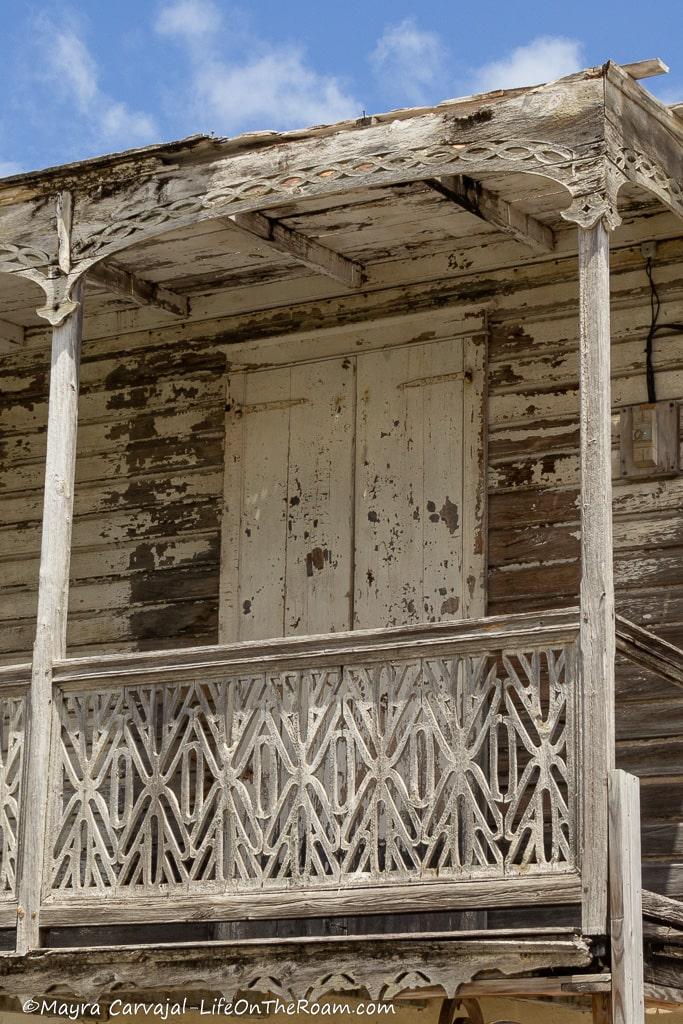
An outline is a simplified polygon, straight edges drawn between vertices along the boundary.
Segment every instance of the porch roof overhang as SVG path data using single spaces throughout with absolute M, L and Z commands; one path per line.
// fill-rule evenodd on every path
M 0 322 L 0 345 L 14 346 L 22 329 L 41 324 L 35 314 L 56 325 L 73 309 L 72 288 L 84 274 L 95 288 L 92 311 L 150 308 L 160 322 L 206 318 L 206 290 L 300 281 L 302 271 L 316 286 L 290 289 L 292 300 L 328 298 L 404 284 L 394 253 L 398 247 L 419 281 L 418 257 L 432 258 L 424 279 L 435 279 L 473 267 L 466 250 L 489 249 L 493 259 L 531 260 L 576 253 L 572 223 L 588 228 L 601 220 L 612 230 L 619 224 L 618 196 L 622 207 L 655 205 L 683 218 L 683 122 L 675 111 L 658 102 L 635 79 L 653 73 L 650 61 L 624 68 L 610 62 L 549 84 L 450 100 L 435 107 L 403 110 L 295 132 L 259 132 L 224 140 L 199 136 L 0 180 Z M 229 311 L 251 310 L 248 296 Z

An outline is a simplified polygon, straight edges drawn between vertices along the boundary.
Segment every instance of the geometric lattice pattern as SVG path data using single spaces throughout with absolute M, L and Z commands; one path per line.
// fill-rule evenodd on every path
M 434 657 L 281 672 L 225 679 L 151 684 L 61 696 L 60 790 L 53 830 L 51 888 L 56 895 L 141 894 L 356 886 L 395 881 L 499 876 L 573 868 L 576 842 L 575 716 L 576 680 L 574 648 L 570 645 L 551 649 Z
M 0 901 L 16 898 L 17 853 L 24 739 L 24 699 L 20 697 L 3 697 L 0 701 Z

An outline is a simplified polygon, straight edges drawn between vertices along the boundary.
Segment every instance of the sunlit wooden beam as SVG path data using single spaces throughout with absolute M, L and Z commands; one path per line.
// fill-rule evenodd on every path
M 627 64 L 621 64 L 620 66 L 632 79 L 639 80 L 669 73 L 669 67 L 659 58 L 653 58 Z
M 180 317 L 187 317 L 189 310 L 187 298 L 161 286 L 138 277 L 112 261 L 98 263 L 89 269 L 87 275 L 88 280 L 108 290 L 124 295 L 140 306 L 151 306 Z
M 516 239 L 538 253 L 551 253 L 555 245 L 555 238 L 551 229 L 530 215 L 523 212 L 496 194 L 481 186 L 480 183 L 464 175 L 451 175 L 436 179 L 429 179 L 425 184 L 461 208 Z
M 317 272 L 327 275 L 349 288 L 356 289 L 362 285 L 364 274 L 362 265 L 342 255 L 276 220 L 258 212 L 232 214 L 228 220 L 241 230 L 259 238 L 274 249 L 292 257 Z

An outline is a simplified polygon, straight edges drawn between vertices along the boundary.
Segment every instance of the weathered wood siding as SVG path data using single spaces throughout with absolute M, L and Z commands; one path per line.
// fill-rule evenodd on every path
M 577 317 L 571 306 L 579 297 L 574 283 L 558 281 L 554 290 L 519 287 L 512 297 L 504 297 L 490 320 L 489 379 L 489 614 L 566 606 L 578 603 L 580 531 L 579 508 Z M 651 316 L 642 265 L 635 270 L 625 253 L 617 253 L 613 265 L 612 355 L 614 560 L 617 612 L 683 646 L 683 478 L 626 482 L 619 477 L 619 406 L 647 401 L 643 348 Z M 617 667 L 617 764 L 642 778 L 644 886 L 683 897 L 683 691 L 619 659 Z M 683 332 L 660 333 L 655 342 L 658 399 L 683 399 Z M 673 260 L 657 270 L 663 301 L 660 323 L 683 321 L 681 264 Z
M 90 343 L 85 348 L 82 370 L 68 637 L 69 653 L 205 643 L 216 639 L 217 625 L 220 502 L 223 478 L 223 403 L 224 357 L 200 344 L 154 345 L 128 351 L 119 340 Z M 19 356 L 3 358 L 0 406 L 0 564 L 2 568 L 0 599 L 0 654 L 5 661 L 30 651 L 34 636 L 45 443 L 49 346 L 37 345 Z

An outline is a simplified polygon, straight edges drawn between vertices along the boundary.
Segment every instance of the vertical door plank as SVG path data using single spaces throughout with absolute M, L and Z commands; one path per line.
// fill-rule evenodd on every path
M 463 597 L 462 618 L 478 618 L 486 615 L 487 575 L 487 449 L 488 415 L 487 360 L 487 336 L 484 334 L 463 339 L 463 365 L 467 378 L 463 387 Z
M 226 388 L 223 507 L 222 511 L 219 618 L 219 643 L 235 642 L 240 638 L 239 575 L 239 561 L 243 488 L 244 405 L 245 401 L 246 375 L 242 372 L 229 373 Z
M 439 620 L 462 616 L 463 486 L 463 348 L 459 339 L 363 354 L 358 356 L 358 402 L 356 456 L 356 546 L 355 627 L 360 628 Z
M 424 456 L 422 462 L 423 492 L 423 572 L 422 620 L 428 622 L 440 621 L 462 617 L 463 579 L 463 527 L 464 513 L 463 490 L 463 349 L 461 340 L 423 346 L 423 440 Z
M 244 450 L 243 486 L 239 566 L 239 640 L 250 640 L 282 636 L 284 632 L 287 498 L 287 469 L 289 456 L 290 382 L 291 368 L 285 367 L 247 375 L 245 402 L 243 410 Z
M 306 399 L 306 404 L 292 405 L 290 417 L 290 452 L 288 476 L 285 635 L 309 635 L 350 629 L 352 625 L 353 525 L 355 398 L 355 364 L 351 358 L 299 365 L 292 367 L 292 399 Z
M 422 481 L 423 439 L 422 388 L 404 387 L 405 383 L 423 376 L 423 346 L 416 346 L 365 353 L 358 356 L 358 378 L 356 460 L 356 532 L 354 624 L 357 629 L 422 621 L 422 524 L 423 508 Z

